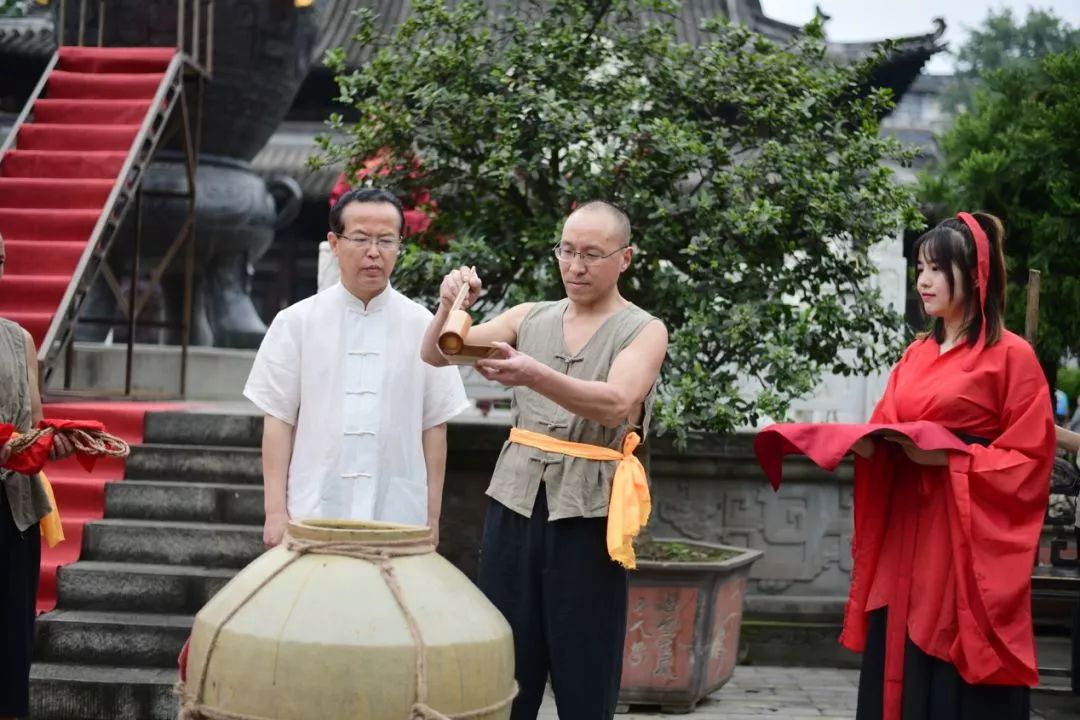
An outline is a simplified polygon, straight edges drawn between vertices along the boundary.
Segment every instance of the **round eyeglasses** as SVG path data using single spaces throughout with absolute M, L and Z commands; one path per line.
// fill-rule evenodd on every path
M 622 246 L 611 252 L 606 254 L 601 254 L 595 251 L 579 252 L 567 247 L 560 245 L 556 245 L 553 249 L 554 254 L 558 261 L 564 263 L 570 264 L 576 256 L 580 257 L 583 263 L 587 266 L 594 265 L 607 258 L 629 247 L 629 245 Z

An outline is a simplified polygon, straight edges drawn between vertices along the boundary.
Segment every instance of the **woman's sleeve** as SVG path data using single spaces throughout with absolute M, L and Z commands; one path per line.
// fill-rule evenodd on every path
M 1049 482 L 1055 450 L 1055 432 L 1048 386 L 1031 347 L 1021 343 L 1004 354 L 997 386 L 986 391 L 1000 396 L 1002 432 L 988 447 L 971 445 L 968 454 L 951 453 L 949 469 L 953 553 L 957 563 L 957 604 L 960 627 L 955 662 L 968 682 L 994 682 L 1012 684 L 1036 684 L 1037 674 L 1030 634 L 1030 581 L 1048 500 Z

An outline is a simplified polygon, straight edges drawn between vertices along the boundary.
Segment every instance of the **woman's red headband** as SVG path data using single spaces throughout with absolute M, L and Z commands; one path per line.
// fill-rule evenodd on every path
M 974 240 L 976 253 L 977 267 L 977 278 L 979 297 L 979 305 L 982 320 L 979 337 L 974 348 L 976 352 L 982 349 L 985 344 L 987 325 L 987 319 L 986 306 L 990 272 L 990 246 L 988 237 L 978 221 L 970 214 L 966 212 L 957 213 L 957 218 L 964 222 L 970 231 Z

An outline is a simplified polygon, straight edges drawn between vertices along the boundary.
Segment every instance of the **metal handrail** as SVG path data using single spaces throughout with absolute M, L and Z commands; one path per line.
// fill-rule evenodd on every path
M 185 0 L 179 0 L 177 4 L 177 37 L 176 46 L 178 51 L 184 52 L 185 47 Z
M 58 63 L 59 56 L 58 52 L 54 52 L 47 66 L 29 99 L 24 106 L 0 148 L 0 164 L 5 153 L 9 151 L 14 144 L 19 128 L 25 123 L 31 112 L 36 101 L 40 98 L 47 83 L 48 77 Z
M 106 24 L 106 0 L 99 0 L 98 19 L 98 35 L 97 46 L 101 48 L 104 44 L 104 31 Z
M 72 277 L 79 280 L 69 283 L 38 352 L 39 363 L 45 364 L 49 356 L 51 348 L 61 329 L 81 279 L 94 254 L 106 226 L 110 221 L 110 215 L 128 179 L 129 174 L 137 159 L 150 132 L 154 119 L 162 110 L 166 94 L 170 88 L 176 81 L 184 62 L 182 55 L 178 52 L 172 59 L 153 99 L 152 103 L 132 144 L 123 166 L 110 193 Z

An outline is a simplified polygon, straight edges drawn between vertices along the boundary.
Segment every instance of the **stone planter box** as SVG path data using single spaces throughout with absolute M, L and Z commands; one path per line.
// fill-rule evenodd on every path
M 724 685 L 733 673 L 738 653 L 744 598 L 751 565 L 763 555 L 761 551 L 716 544 L 678 540 L 689 546 L 736 551 L 738 555 L 723 561 L 703 562 L 639 561 L 638 570 L 631 573 L 627 627 L 619 702 L 621 711 L 635 704 L 659 705 L 664 712 L 690 713 L 699 701 Z

